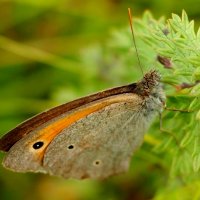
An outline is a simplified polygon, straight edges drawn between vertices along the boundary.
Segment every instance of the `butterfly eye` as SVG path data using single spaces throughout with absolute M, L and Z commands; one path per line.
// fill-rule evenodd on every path
M 40 149 L 44 144 L 44 142 L 40 141 L 35 143 L 34 142 L 33 147 L 35 149 Z
M 75 147 L 73 145 L 69 145 L 68 148 L 69 149 L 73 149 Z

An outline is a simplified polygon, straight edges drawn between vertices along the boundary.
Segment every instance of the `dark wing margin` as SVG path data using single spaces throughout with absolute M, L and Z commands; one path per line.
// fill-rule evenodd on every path
M 64 113 L 72 110 L 81 106 L 92 102 L 98 100 L 111 96 L 126 93 L 134 93 L 134 92 L 136 88 L 136 83 L 135 83 L 128 85 L 114 88 L 107 90 L 78 99 L 58 106 L 51 109 L 47 111 L 41 113 L 29 119 L 10 131 L 0 139 L 0 151 L 4 151 L 6 152 L 18 141 L 23 137 L 43 124 L 52 119 Z

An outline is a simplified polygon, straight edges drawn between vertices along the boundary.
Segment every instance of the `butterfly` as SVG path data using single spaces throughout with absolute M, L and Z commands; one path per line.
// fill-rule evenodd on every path
M 103 179 L 115 174 L 119 174 L 128 170 L 130 160 L 133 154 L 142 144 L 144 135 L 155 115 L 162 110 L 165 103 L 165 96 L 160 81 L 160 74 L 156 71 L 150 71 L 144 75 L 143 79 L 135 83 L 107 90 L 85 97 L 70 102 L 51 109 L 32 118 L 19 125 L 0 139 L 0 150 L 7 152 L 3 162 L 3 166 L 17 172 L 41 172 L 66 178 L 73 178 L 82 179 L 86 178 L 99 179 Z

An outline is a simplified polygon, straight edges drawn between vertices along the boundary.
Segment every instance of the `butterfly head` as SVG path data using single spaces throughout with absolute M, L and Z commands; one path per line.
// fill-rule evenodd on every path
M 144 75 L 144 76 L 142 80 L 137 83 L 136 90 L 139 95 L 143 98 L 145 99 L 149 99 L 150 97 L 156 99 L 161 103 L 162 107 L 165 105 L 165 100 L 166 98 L 164 94 L 162 86 L 160 82 L 161 77 L 159 73 L 155 70 L 153 70 L 148 72 Z

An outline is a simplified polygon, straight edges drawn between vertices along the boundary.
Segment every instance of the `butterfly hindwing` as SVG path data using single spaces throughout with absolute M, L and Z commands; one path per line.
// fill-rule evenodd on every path
M 72 177 L 80 179 L 85 178 L 90 178 L 101 179 L 127 170 L 131 156 L 135 150 L 139 147 L 143 140 L 145 126 L 145 122 L 143 122 L 143 118 L 137 108 L 141 103 L 141 98 L 135 96 L 137 95 L 128 94 L 127 96 L 129 100 L 122 102 L 113 104 L 106 107 L 97 112 L 95 112 L 80 120 L 70 126 L 57 135 L 48 147 L 44 156 L 43 164 L 45 169 L 51 174 L 68 178 Z M 131 97 L 133 101 L 130 101 Z

